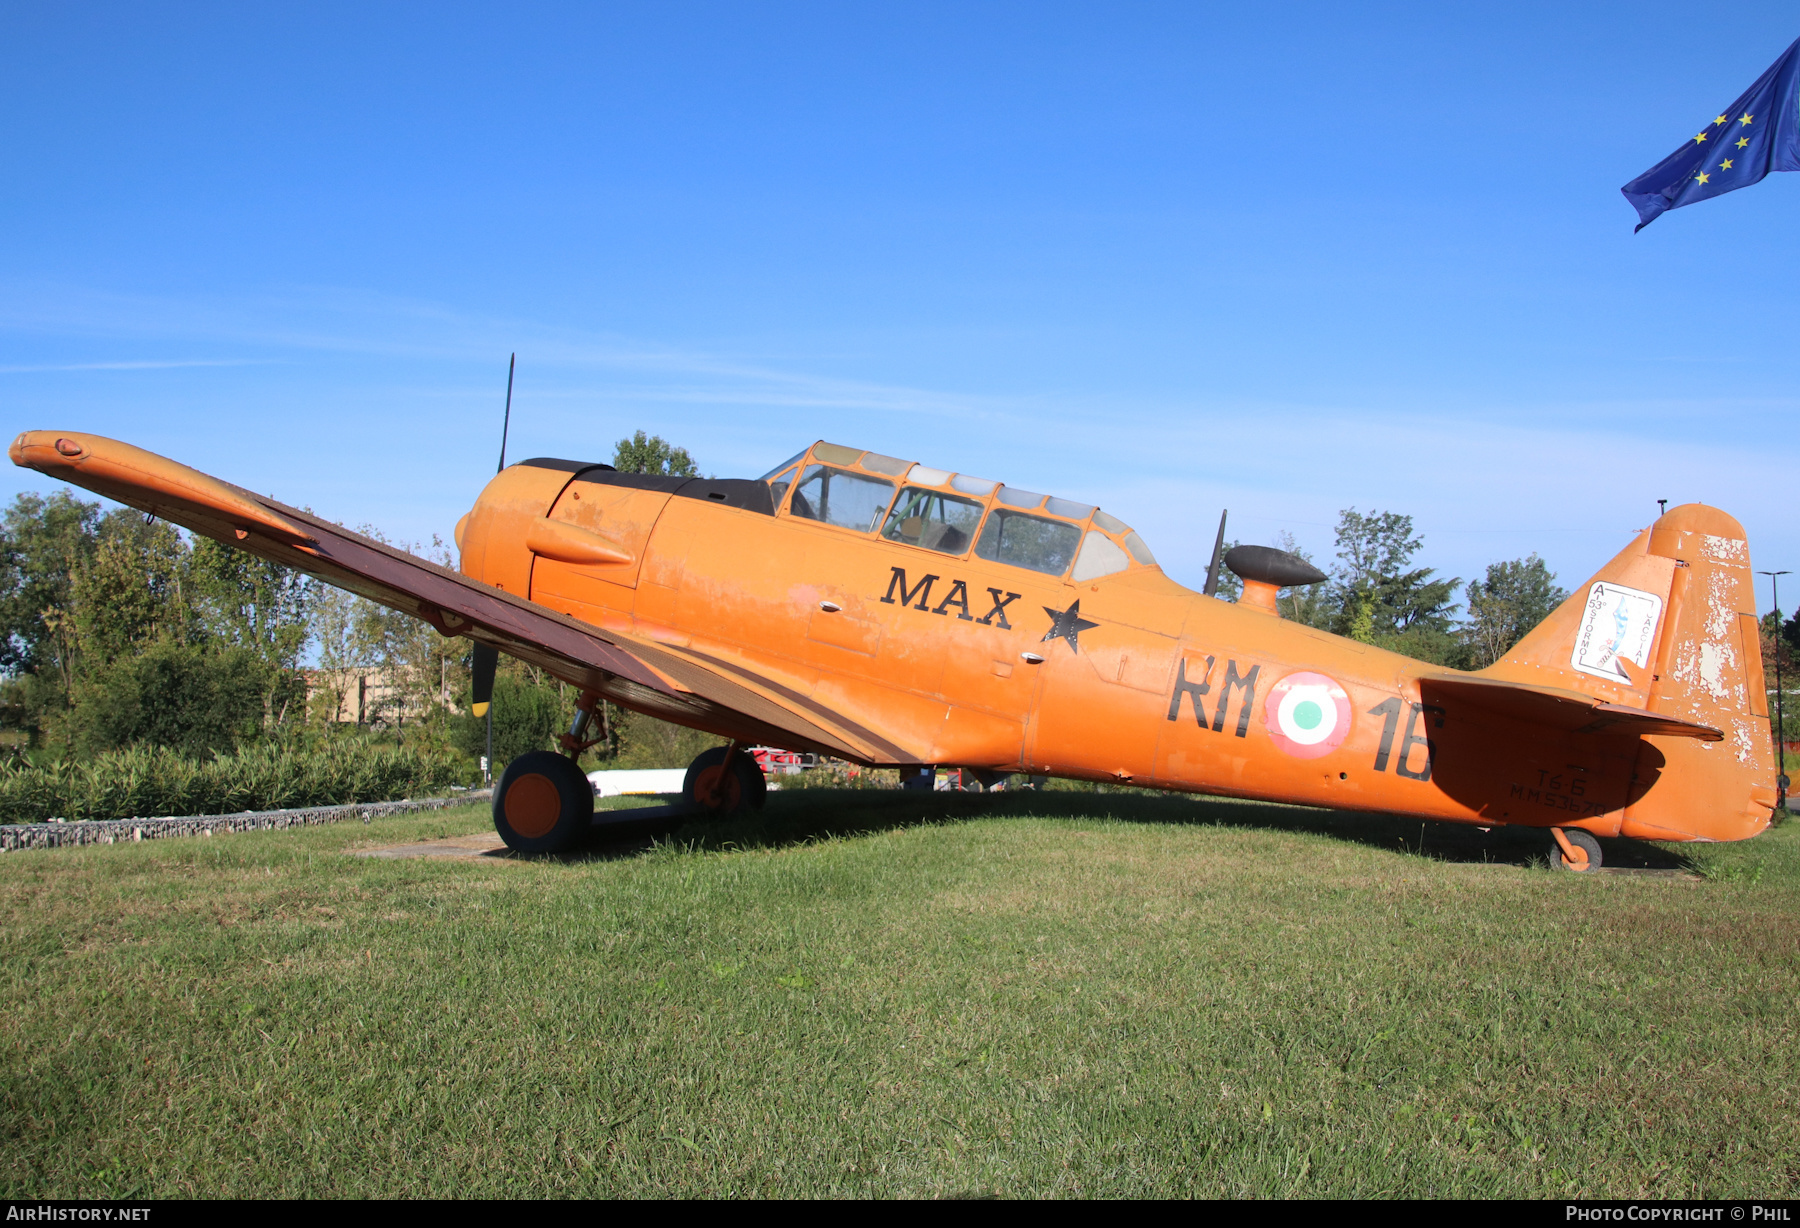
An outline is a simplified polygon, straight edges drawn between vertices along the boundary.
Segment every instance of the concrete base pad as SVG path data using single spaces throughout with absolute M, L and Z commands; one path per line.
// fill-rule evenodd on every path
M 429 857 L 440 858 L 506 858 L 512 855 L 497 835 L 491 833 L 448 838 L 440 840 L 374 849 L 356 850 L 351 854 L 359 857 L 398 859 Z
M 693 809 L 678 804 L 595 811 L 589 846 L 650 837 L 665 834 L 696 814 Z M 374 849 L 355 850 L 350 855 L 387 859 L 424 858 L 511 858 L 517 856 L 507 848 L 495 832 L 478 834 Z

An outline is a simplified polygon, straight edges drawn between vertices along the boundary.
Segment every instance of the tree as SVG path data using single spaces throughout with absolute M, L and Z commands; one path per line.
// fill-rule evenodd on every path
M 1401 574 L 1413 556 L 1423 545 L 1423 537 L 1414 537 L 1412 517 L 1397 513 L 1372 511 L 1366 516 L 1352 508 L 1341 510 L 1336 535 L 1338 566 L 1336 571 L 1339 582 L 1348 589 L 1362 585 L 1373 586 L 1388 578 Z
M 334 586 L 321 585 L 312 604 L 309 630 L 317 652 L 318 671 L 310 716 L 318 724 L 330 726 L 344 709 L 352 672 L 357 669 L 373 667 L 373 648 L 365 643 L 360 633 L 362 625 L 361 610 L 367 599 Z
M 120 509 L 101 517 L 92 554 L 78 563 L 70 583 L 67 617 L 79 658 L 77 673 L 93 674 L 163 638 L 182 645 L 194 642 L 199 631 L 188 585 L 189 547 L 179 530 L 163 521 L 149 522 L 134 510 Z
M 1365 515 L 1352 508 L 1341 511 L 1336 536 L 1338 562 L 1330 601 L 1336 606 L 1332 627 L 1342 635 L 1361 630 L 1372 642 L 1413 655 L 1429 653 L 1424 659 L 1440 661 L 1454 648 L 1450 622 L 1459 608 L 1451 599 L 1461 581 L 1434 579 L 1435 569 L 1409 566 L 1424 541 L 1415 535 L 1411 516 L 1375 511 Z
M 1332 620 L 1330 589 L 1326 583 L 1282 588 L 1277 595 L 1277 607 L 1283 615 L 1300 624 L 1321 628 L 1329 627 Z M 1311 555 L 1300 547 L 1292 532 L 1285 530 L 1278 535 L 1275 546 L 1309 563 L 1314 561 Z
M 503 656 L 496 675 L 490 711 L 493 734 L 492 773 L 497 777 L 513 759 L 530 751 L 560 748 L 556 737 L 568 728 L 574 705 L 566 700 L 561 684 L 540 670 Z M 471 715 L 464 715 L 453 720 L 451 737 L 455 746 L 466 754 L 478 757 L 487 753 L 486 721 Z M 466 704 L 470 691 L 466 676 L 461 690 Z
M 0 673 L 12 675 L 46 673 L 60 678 L 66 687 L 72 670 L 72 644 L 62 619 L 70 605 L 70 586 L 75 572 L 93 552 L 100 518 L 100 504 L 80 501 L 61 490 L 47 499 L 33 493 L 18 494 L 0 522 Z
M 34 745 L 47 735 L 66 750 L 99 750 L 141 742 L 193 753 L 229 749 L 276 724 L 301 687 L 296 667 L 306 639 L 306 604 L 313 583 L 299 574 L 188 534 L 127 507 L 106 511 L 61 492 L 48 498 L 30 494 L 18 496 L 0 521 L 0 667 L 9 673 L 0 702 L 5 723 L 27 730 Z
M 228 643 L 210 630 L 197 607 L 192 548 L 181 531 L 126 508 L 104 514 L 96 524 L 94 550 L 78 562 L 69 583 L 67 608 L 57 614 L 74 648 L 67 711 L 54 721 L 65 749 L 93 752 L 138 743 L 166 746 L 190 755 L 230 749 L 263 727 L 264 701 L 272 671 L 251 645 Z
M 1800 692 L 1796 691 L 1796 682 L 1800 682 L 1796 669 L 1800 660 L 1800 614 L 1782 623 L 1776 611 L 1772 611 L 1760 620 L 1760 645 L 1771 728 L 1775 728 L 1777 712 L 1782 717 L 1782 741 L 1791 742 L 1800 736 Z M 1777 692 L 1778 679 L 1783 695 L 1779 704 Z
M 617 441 L 613 466 L 621 473 L 639 473 L 653 475 L 691 477 L 699 476 L 698 468 L 688 452 L 682 448 L 673 446 L 659 436 L 648 436 L 640 429 L 631 438 Z
M 1469 617 L 1460 632 L 1468 653 L 1467 668 L 1481 669 L 1497 661 L 1568 597 L 1567 591 L 1556 585 L 1543 560 L 1534 553 L 1525 558 L 1489 564 L 1485 580 L 1472 580 L 1466 589 Z
M 468 673 L 468 642 L 441 637 L 427 622 L 358 596 L 333 590 L 318 594 L 312 626 L 325 683 L 325 694 L 316 697 L 314 718 L 332 722 L 344 704 L 349 676 L 358 669 L 378 673 L 385 684 L 378 698 L 361 715 L 368 724 L 423 730 L 429 738 L 443 738 L 451 697 Z M 434 536 L 429 549 L 414 543 L 396 543 L 399 548 L 447 567 L 455 566 L 442 540 Z M 366 524 L 357 531 L 387 545 L 386 537 Z
M 380 671 L 388 687 L 367 713 L 369 723 L 403 728 L 409 716 L 430 718 L 443 704 L 440 688 L 448 667 L 439 661 L 436 632 L 425 622 L 366 599 L 357 608 L 356 636 L 367 661 Z
M 288 705 L 295 697 L 299 660 L 311 635 L 309 619 L 320 585 L 303 573 L 205 538 L 195 539 L 190 556 L 194 594 L 203 627 L 218 643 L 246 650 L 262 663 L 264 679 L 261 689 L 262 727 L 268 731 L 284 719 Z

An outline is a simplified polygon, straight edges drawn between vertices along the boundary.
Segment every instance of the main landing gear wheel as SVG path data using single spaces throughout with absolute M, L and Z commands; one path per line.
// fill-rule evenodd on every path
M 766 798 L 767 783 L 753 756 L 739 749 L 726 761 L 728 747 L 714 747 L 697 756 L 687 769 L 682 794 L 684 804 L 704 810 L 709 817 L 722 820 L 739 816 L 752 810 L 760 810 Z
M 532 751 L 513 760 L 505 770 L 494 792 L 493 812 L 496 831 L 508 847 L 517 852 L 546 853 L 566 851 L 581 842 L 591 829 L 594 805 L 593 788 L 578 766 L 566 756 L 550 751 Z
M 1592 872 L 1602 865 L 1602 854 L 1597 839 L 1585 830 L 1572 828 L 1552 828 L 1553 843 L 1550 851 L 1552 867 L 1577 872 Z

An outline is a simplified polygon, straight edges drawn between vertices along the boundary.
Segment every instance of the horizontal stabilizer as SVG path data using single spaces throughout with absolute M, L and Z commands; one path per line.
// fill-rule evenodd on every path
M 1628 737 L 1645 736 L 1685 737 L 1705 741 L 1721 741 L 1724 733 L 1718 728 L 1629 706 L 1605 702 L 1578 692 L 1551 687 L 1465 676 L 1426 676 L 1419 681 L 1424 702 L 1440 704 L 1447 700 L 1522 721 L 1574 732 Z

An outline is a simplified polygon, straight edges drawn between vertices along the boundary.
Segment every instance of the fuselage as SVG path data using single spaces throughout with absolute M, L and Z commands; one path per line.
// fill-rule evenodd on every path
M 1647 791 L 1639 739 L 1581 734 L 1434 697 L 1430 681 L 1453 672 L 1280 618 L 1270 609 L 1209 598 L 1170 581 L 1130 529 L 1099 510 L 823 444 L 762 481 L 650 478 L 565 461 L 531 460 L 501 472 L 457 529 L 464 573 L 596 626 L 660 641 L 752 672 L 880 734 L 891 751 L 874 762 L 966 766 L 1474 822 L 1577 826 L 1608 835 L 1630 832 L 1628 811 Z M 1756 814 L 1738 803 L 1726 827 L 1637 833 L 1734 839 Z

